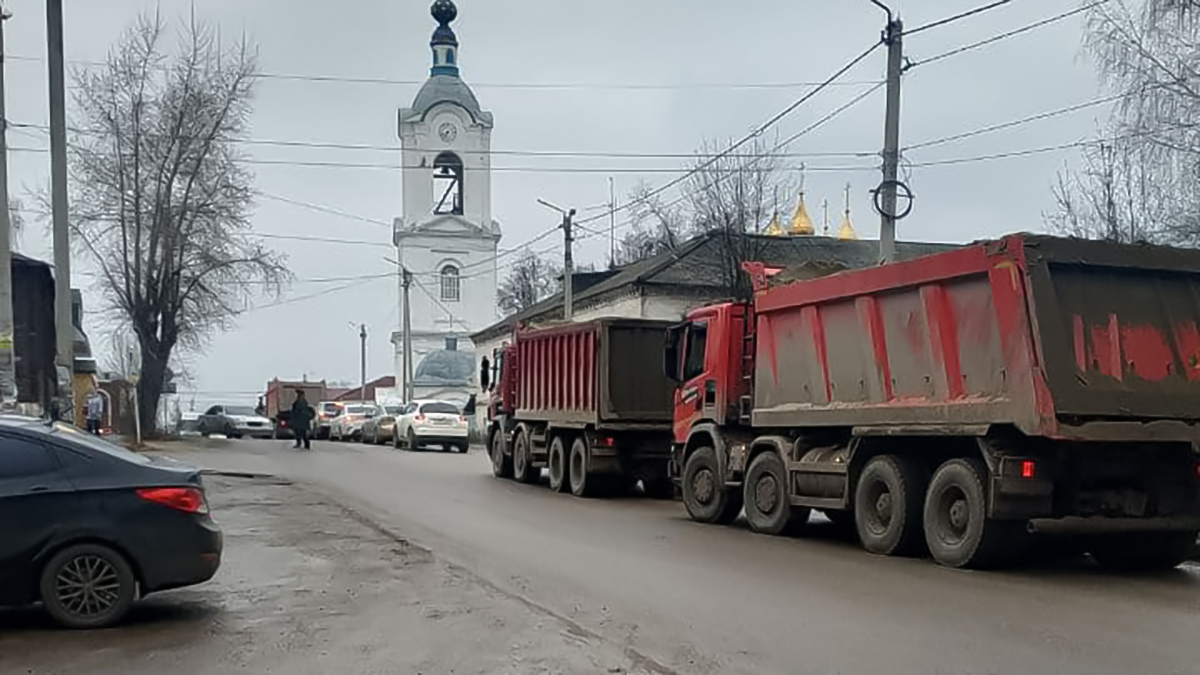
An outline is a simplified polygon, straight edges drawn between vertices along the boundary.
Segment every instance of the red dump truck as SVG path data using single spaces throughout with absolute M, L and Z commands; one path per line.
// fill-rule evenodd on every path
M 306 381 L 282 381 L 276 378 L 268 383 L 265 398 L 265 403 L 267 410 L 267 417 L 271 420 L 273 428 L 273 434 L 276 439 L 291 438 L 295 435 L 289 424 L 290 409 L 297 397 L 297 392 L 303 391 L 306 398 L 316 411 L 318 404 L 326 398 L 327 387 L 324 381 L 314 382 Z
M 530 483 L 538 481 L 543 467 L 548 468 L 551 490 L 585 496 L 610 494 L 640 484 L 649 496 L 673 498 L 674 486 L 666 472 L 670 455 L 674 384 L 662 371 L 661 356 L 669 322 L 621 319 L 604 319 L 515 332 L 513 341 L 494 352 L 490 363 L 484 359 L 480 381 L 490 392 L 486 438 L 495 476 Z
M 1200 518 L 1200 251 L 1017 235 L 902 262 L 771 287 L 768 269 L 749 266 L 757 287 L 753 300 L 700 307 L 668 332 L 664 370 L 677 382 L 671 467 L 689 515 L 697 521 L 727 523 L 744 508 L 751 529 L 772 535 L 803 525 L 814 508 L 855 532 L 867 551 L 887 555 L 929 551 L 937 562 L 954 567 L 993 567 L 1013 560 L 1036 533 L 1071 535 L 1102 565 L 1118 568 L 1168 568 L 1179 564 L 1194 549 Z

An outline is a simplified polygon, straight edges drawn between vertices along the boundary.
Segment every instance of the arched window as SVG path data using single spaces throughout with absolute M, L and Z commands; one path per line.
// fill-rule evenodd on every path
M 460 274 L 458 268 L 453 265 L 445 265 L 440 272 L 440 297 L 442 301 L 453 302 L 459 302 L 461 292 L 460 285 Z
M 442 152 L 434 161 L 433 165 L 434 175 L 435 195 L 439 200 L 434 209 L 434 214 L 441 215 L 446 214 L 463 215 L 463 182 L 464 172 L 462 160 L 453 152 Z

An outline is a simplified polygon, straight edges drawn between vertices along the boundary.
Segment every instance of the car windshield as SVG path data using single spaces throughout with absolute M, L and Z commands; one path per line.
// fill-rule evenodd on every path
M 385 408 L 387 415 L 399 415 L 404 406 L 386 406 Z
M 257 414 L 253 408 L 242 406 L 227 406 L 225 409 L 227 415 L 240 416 L 257 416 Z
M 153 463 L 148 457 L 130 451 L 125 448 L 105 440 L 101 437 L 84 432 L 77 428 L 57 421 L 49 430 L 50 436 L 56 436 L 70 443 L 83 446 L 121 460 L 144 465 Z
M 366 406 L 358 405 L 360 406 L 347 406 L 345 410 L 347 415 L 364 415 L 372 409 Z
M 323 403 L 322 408 L 323 412 L 327 414 L 335 414 L 340 411 L 342 405 L 335 403 Z
M 421 407 L 420 412 L 424 414 L 435 413 L 459 415 L 459 408 L 453 404 L 442 402 L 425 403 Z

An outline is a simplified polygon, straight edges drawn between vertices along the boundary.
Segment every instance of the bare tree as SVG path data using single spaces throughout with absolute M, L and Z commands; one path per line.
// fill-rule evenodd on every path
M 1103 83 L 1121 98 L 1101 133 L 1102 140 L 1084 147 L 1081 169 L 1061 172 L 1053 190 L 1058 209 L 1047 218 L 1057 229 L 1078 235 L 1129 241 L 1145 240 L 1193 246 L 1200 245 L 1200 113 L 1200 3 L 1195 0 L 1143 0 L 1139 2 L 1110 2 L 1094 8 L 1090 14 L 1084 45 L 1097 64 Z
M 72 238 L 100 271 L 98 285 L 111 307 L 137 338 L 141 371 L 138 386 L 141 423 L 151 429 L 175 348 L 199 348 L 213 332 L 230 328 L 235 317 L 248 307 L 254 288 L 276 293 L 289 276 L 279 257 L 251 235 L 252 175 L 244 166 L 237 141 L 248 124 L 257 66 L 256 52 L 244 38 L 233 46 L 222 44 L 213 29 L 192 19 L 178 31 L 176 48 L 168 50 L 166 24 L 157 14 L 140 18 L 123 36 L 100 68 L 74 72 L 74 104 L 70 150 Z
M 707 233 L 720 239 L 721 259 L 719 266 L 722 283 L 736 293 L 749 290 L 749 280 L 741 269 L 741 262 L 760 256 L 761 240 L 743 235 L 759 231 L 780 204 L 790 204 L 795 186 L 790 173 L 794 167 L 784 165 L 772 151 L 779 143 L 756 137 L 736 153 L 722 155 L 722 145 L 710 140 L 702 142 L 689 168 L 692 172 L 681 187 L 682 197 L 668 202 L 642 184 L 630 196 L 633 228 L 618 244 L 616 265 L 626 264 L 676 248 L 691 237 Z
M 525 310 L 560 290 L 563 271 L 561 266 L 526 248 L 513 263 L 508 274 L 498 288 L 498 305 L 505 314 L 509 315 Z

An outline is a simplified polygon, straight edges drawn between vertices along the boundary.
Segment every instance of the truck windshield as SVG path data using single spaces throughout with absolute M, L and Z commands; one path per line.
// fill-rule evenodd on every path
M 704 373 L 704 361 L 707 333 L 707 324 L 703 322 L 693 323 L 688 332 L 688 336 L 683 376 L 683 380 L 690 380 Z

